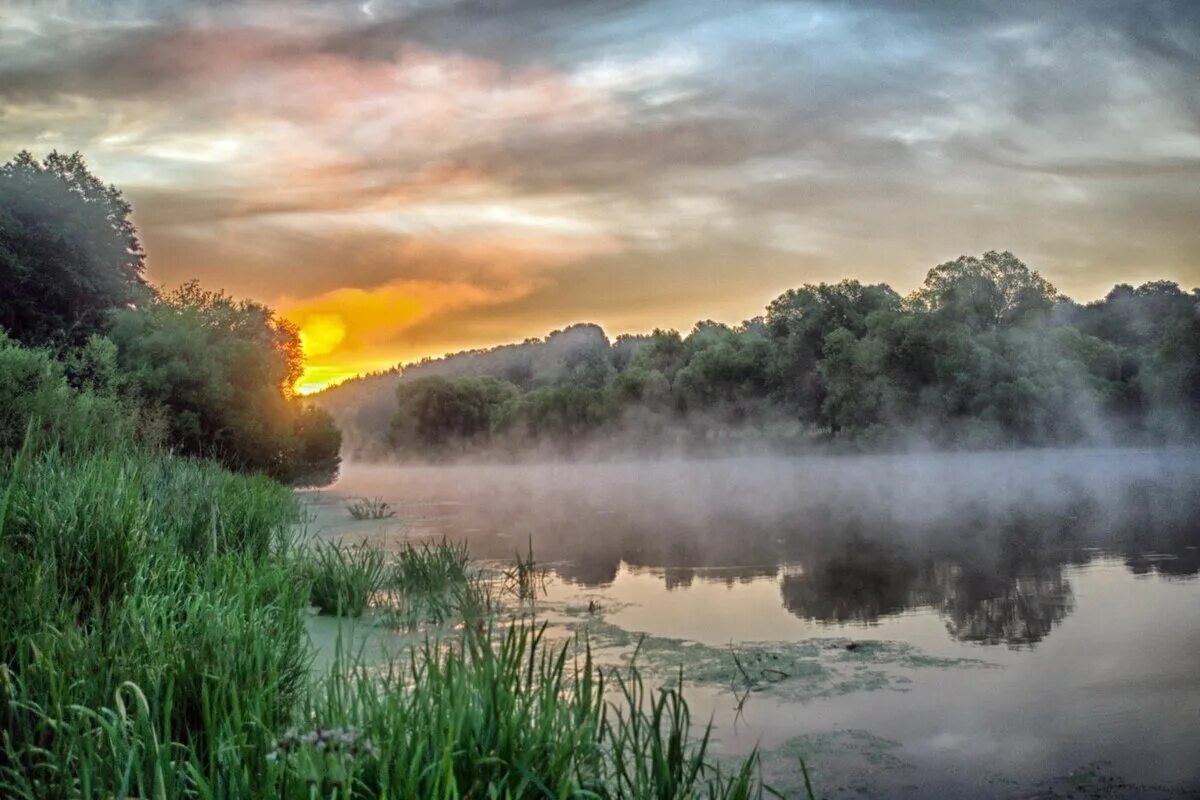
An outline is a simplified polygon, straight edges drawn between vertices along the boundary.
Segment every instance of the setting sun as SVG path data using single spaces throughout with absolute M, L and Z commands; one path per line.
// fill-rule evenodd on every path
M 318 313 L 310 315 L 302 320 L 300 324 L 300 340 L 306 359 L 331 353 L 346 336 L 346 326 L 341 316 L 335 313 Z

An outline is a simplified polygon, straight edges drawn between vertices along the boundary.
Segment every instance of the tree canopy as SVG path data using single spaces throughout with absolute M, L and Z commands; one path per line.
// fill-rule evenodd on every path
M 65 155 L 54 151 L 39 163 L 27 151 L 0 167 L 0 286 L 0 325 L 11 337 L 26 344 L 78 345 L 106 327 L 108 310 L 138 304 L 148 297 L 144 275 L 145 255 L 131 217 L 131 207 L 117 188 L 105 185 L 89 171 L 80 154 Z
M 321 473 L 337 468 L 331 421 L 318 421 L 324 412 L 303 409 L 293 392 L 304 365 L 297 328 L 261 304 L 202 289 L 197 282 L 189 282 L 176 290 L 156 297 L 141 308 L 115 311 L 110 336 L 117 346 L 119 365 L 135 386 L 139 397 L 150 404 L 168 410 L 169 442 L 182 453 L 215 457 L 236 468 L 263 471 L 281 478 L 298 479 L 310 472 Z M 316 441 L 328 441 L 331 452 L 319 457 L 313 450 Z
M 350 431 L 352 448 L 367 454 L 397 453 L 417 457 L 446 453 L 548 446 L 566 450 L 612 443 L 642 447 L 724 447 L 744 441 L 781 446 L 890 447 L 914 445 L 959 448 L 1178 441 L 1200 435 L 1200 290 L 1188 292 L 1168 280 L 1115 288 L 1105 299 L 1085 306 L 1072 302 L 1010 252 L 990 252 L 933 266 L 921 287 L 904 299 L 887 285 L 848 280 L 789 289 L 767 306 L 765 315 L 735 326 L 701 321 L 686 335 L 662 330 L 608 340 L 596 325 L 577 325 L 541 340 L 451 355 L 346 384 L 317 397 Z M 477 398 L 483 378 L 498 382 L 473 408 L 470 425 L 442 423 L 434 437 L 396 436 L 431 411 L 431 396 Z M 453 417 L 452 403 L 437 407 Z
M 910 297 L 908 301 L 977 330 L 1015 325 L 1049 313 L 1058 294 L 1057 290 L 1037 272 L 1031 270 L 1011 253 L 990 251 L 980 257 L 966 256 L 939 265 L 930 270 L 921 288 Z
M 148 428 L 145 437 L 183 454 L 215 458 L 236 469 L 265 472 L 284 481 L 327 482 L 337 472 L 341 435 L 328 413 L 297 398 L 294 388 L 304 366 L 297 328 L 261 304 L 202 289 L 195 281 L 167 293 L 148 286 L 144 278 L 145 255 L 122 193 L 93 176 L 80 156 L 52 153 L 40 162 L 24 151 L 0 170 L 0 379 L 8 379 L 0 415 L 0 449 L 12 449 L 32 420 L 62 440 L 110 429 L 136 435 L 124 421 L 141 419 Z

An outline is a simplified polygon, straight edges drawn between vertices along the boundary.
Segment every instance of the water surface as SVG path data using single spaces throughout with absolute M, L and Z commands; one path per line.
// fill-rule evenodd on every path
M 583 633 L 620 661 L 642 633 L 646 669 L 665 681 L 681 663 L 689 676 L 688 695 L 699 719 L 713 718 L 720 751 L 736 755 L 760 746 L 770 781 L 792 792 L 798 788 L 798 758 L 805 757 L 824 796 L 946 797 L 1196 797 L 1200 789 L 1200 453 L 1185 450 L 1097 451 L 944 455 L 420 467 L 349 465 L 335 488 L 312 497 L 316 530 L 324 536 L 395 546 L 408 539 L 445 536 L 467 540 L 480 559 L 509 559 L 528 548 L 552 570 L 538 613 L 561 631 Z M 400 509 L 394 520 L 354 523 L 344 511 L 345 499 L 381 496 Z

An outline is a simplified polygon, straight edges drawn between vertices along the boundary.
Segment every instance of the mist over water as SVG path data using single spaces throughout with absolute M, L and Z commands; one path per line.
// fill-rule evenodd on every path
M 1200 780 L 1200 745 L 1193 736 L 1200 696 L 1200 451 L 1190 449 L 1095 449 L 911 455 L 760 457 L 430 466 L 350 464 L 321 502 L 316 528 L 323 535 L 395 547 L 412 538 L 466 539 L 477 558 L 504 560 L 532 545 L 536 559 L 553 567 L 547 609 L 597 603 L 608 622 L 627 630 L 723 650 L 753 642 L 891 641 L 942 658 L 986 661 L 992 668 L 906 672 L 893 692 L 824 690 L 797 703 L 760 702 L 735 714 L 728 687 L 692 687 L 697 713 L 713 713 L 720 744 L 734 752 L 760 747 L 833 748 L 841 757 L 815 756 L 835 798 L 853 784 L 868 796 L 927 797 L 932 790 L 965 797 L 1064 796 L 1063 777 L 1084 768 L 1098 785 L 1142 787 L 1112 796 L 1192 796 Z M 383 498 L 398 507 L 397 518 L 373 525 L 351 522 L 338 504 L 356 496 Z M 886 747 L 897 769 L 884 769 L 862 748 Z
M 761 457 L 697 460 L 622 460 L 506 465 L 404 466 L 348 464 L 334 490 L 342 496 L 381 496 L 397 504 L 412 534 L 466 538 L 481 558 L 505 558 L 530 538 L 540 560 L 554 562 L 562 577 L 590 586 L 611 582 L 619 565 L 663 569 L 668 581 L 686 581 L 686 571 L 706 568 L 741 569 L 743 575 L 776 574 L 783 565 L 800 565 L 811 580 L 832 564 L 874 561 L 893 572 L 928 561 L 960 560 L 964 566 L 994 566 L 1021 572 L 1049 562 L 1081 563 L 1101 552 L 1128 558 L 1131 569 L 1188 577 L 1200 569 L 1197 547 L 1200 524 L 1200 450 L 1068 450 L 911 456 Z M 869 618 L 874 612 L 866 607 L 852 617 Z

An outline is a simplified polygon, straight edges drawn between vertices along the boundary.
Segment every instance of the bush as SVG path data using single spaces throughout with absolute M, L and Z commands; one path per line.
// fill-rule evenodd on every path
M 141 307 L 116 311 L 110 335 L 117 346 L 119 366 L 138 398 L 150 407 L 164 409 L 169 444 L 181 454 L 212 458 L 237 471 L 259 471 L 286 482 L 326 483 L 334 479 L 339 462 L 340 433 L 326 412 L 308 408 L 293 392 L 302 370 L 302 355 L 296 327 L 262 305 L 203 290 L 196 283 L 190 283 Z
M 75 452 L 85 452 L 110 443 L 132 440 L 143 435 L 140 425 L 141 415 L 128 403 L 123 402 L 110 392 L 112 385 L 108 377 L 100 378 L 97 370 L 93 370 L 95 380 L 88 380 L 82 390 L 74 390 L 68 382 L 66 368 L 46 349 L 23 347 L 0 331 L 0 453 L 20 448 L 29 432 L 39 446 L 53 441 Z M 93 347 L 98 350 L 106 346 L 99 339 Z

